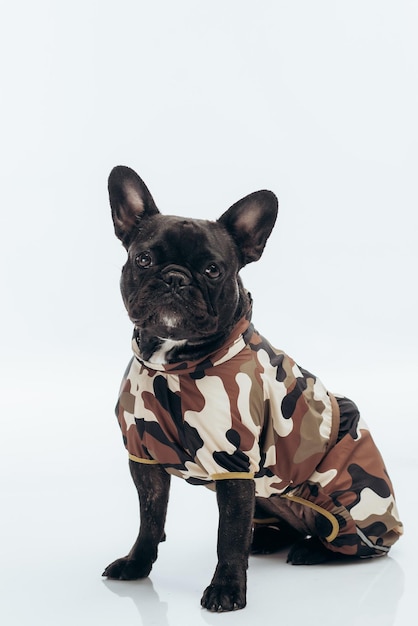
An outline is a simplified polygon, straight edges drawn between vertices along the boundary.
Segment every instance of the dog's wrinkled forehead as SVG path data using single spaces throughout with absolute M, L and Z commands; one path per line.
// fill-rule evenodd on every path
M 152 250 L 157 253 L 161 261 L 181 263 L 187 263 L 199 257 L 214 257 L 223 256 L 232 246 L 230 238 L 223 227 L 218 223 L 204 220 L 156 214 L 140 225 L 137 236 L 133 240 L 131 247 L 135 253 L 146 250 Z

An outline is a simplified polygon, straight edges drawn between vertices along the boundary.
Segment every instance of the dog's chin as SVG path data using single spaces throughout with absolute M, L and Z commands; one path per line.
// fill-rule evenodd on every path
M 172 311 L 155 311 L 148 317 L 139 319 L 130 317 L 136 328 L 150 336 L 157 337 L 161 339 L 180 340 L 200 340 L 209 337 L 218 331 L 218 317 L 204 316 L 199 317 L 192 314 L 185 316 Z

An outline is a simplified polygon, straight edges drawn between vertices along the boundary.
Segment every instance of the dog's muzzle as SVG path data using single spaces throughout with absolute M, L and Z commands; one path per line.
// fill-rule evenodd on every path
M 161 272 L 161 276 L 164 282 L 175 291 L 183 287 L 189 286 L 192 282 L 192 276 L 188 269 L 186 268 L 173 264 L 168 266 Z

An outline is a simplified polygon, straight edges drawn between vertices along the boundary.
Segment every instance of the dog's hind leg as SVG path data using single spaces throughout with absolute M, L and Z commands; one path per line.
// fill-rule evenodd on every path
M 165 539 L 164 530 L 170 486 L 170 476 L 159 464 L 144 464 L 129 460 L 131 474 L 138 492 L 140 509 L 140 528 L 138 536 L 132 548 L 127 556 L 118 559 L 109 565 L 102 575 L 112 579 L 129 580 L 143 578 L 148 576 L 157 557 L 159 543 Z
M 279 551 L 293 544 L 300 539 L 304 538 L 304 534 L 293 528 L 285 522 L 273 518 L 270 520 L 254 520 L 253 533 L 251 547 L 251 554 L 271 554 Z
M 304 524 L 300 517 L 294 515 L 287 501 L 280 498 L 263 498 L 257 497 L 253 525 L 253 530 L 251 548 L 251 554 L 270 554 L 281 550 L 304 538 L 309 534 L 309 530 L 306 524 Z

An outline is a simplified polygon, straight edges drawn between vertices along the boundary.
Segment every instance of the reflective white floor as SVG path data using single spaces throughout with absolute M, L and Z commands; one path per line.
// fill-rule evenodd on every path
M 247 608 L 232 614 L 213 615 L 199 607 L 201 593 L 210 580 L 215 565 L 216 501 L 212 492 L 173 479 L 167 529 L 167 542 L 161 545 L 159 558 L 148 580 L 137 582 L 106 581 L 100 577 L 104 566 L 128 551 L 137 531 L 137 504 L 118 430 L 109 409 L 110 381 L 102 381 L 104 392 L 100 398 L 89 392 L 86 377 L 73 374 L 66 381 L 78 394 L 68 394 L 63 403 L 63 390 L 55 383 L 49 390 L 36 383 L 25 391 L 27 400 L 19 407 L 19 382 L 6 381 L 9 393 L 3 398 L 6 420 L 6 438 L 2 437 L 2 510 L 1 521 L 0 622 L 8 626 L 139 625 L 159 625 L 238 623 L 242 625 L 275 619 L 280 624 L 403 625 L 415 624 L 418 543 L 413 532 L 416 503 L 409 493 L 418 478 L 418 466 L 395 454 L 389 465 L 406 533 L 388 557 L 367 562 L 309 567 L 293 567 L 285 563 L 285 553 L 250 559 Z M 46 378 L 43 372 L 38 372 L 39 381 Z

